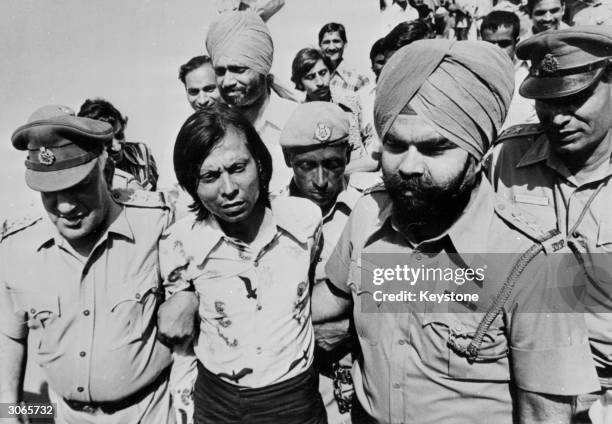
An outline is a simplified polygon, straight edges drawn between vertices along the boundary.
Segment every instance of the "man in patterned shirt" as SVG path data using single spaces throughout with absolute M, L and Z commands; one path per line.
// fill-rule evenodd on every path
M 364 86 L 368 84 L 369 81 L 367 77 L 360 74 L 354 69 L 347 68 L 343 62 L 343 55 L 345 47 L 347 43 L 346 31 L 344 25 L 332 22 L 323 26 L 319 32 L 318 38 L 320 47 L 324 54 L 330 59 L 332 66 L 332 75 L 330 83 L 333 97 L 335 90 L 342 90 L 357 91 Z

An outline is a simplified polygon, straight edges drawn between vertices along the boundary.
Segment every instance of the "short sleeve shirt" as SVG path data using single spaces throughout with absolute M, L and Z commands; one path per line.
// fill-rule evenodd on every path
M 198 222 L 193 216 L 187 216 L 172 227 L 162 245 L 162 264 L 166 288 L 171 293 L 185 288 L 192 282 L 199 296 L 200 334 L 194 348 L 197 358 L 208 370 L 231 384 L 252 388 L 263 387 L 295 377 L 309 368 L 313 361 L 314 339 L 310 310 L 310 275 L 320 231 L 321 214 L 319 208 L 308 200 L 289 197 L 274 200 L 254 241 L 248 244 L 226 236 L 213 216 Z
M 372 257 L 367 262 L 364 255 L 373 254 L 395 255 L 417 265 L 424 257 L 436 261 L 445 253 L 455 252 L 467 263 L 476 252 L 513 254 L 517 257 L 533 243 L 512 229 L 494 213 L 494 195 L 490 185 L 483 180 L 462 216 L 447 232 L 438 238 L 414 245 L 393 225 L 391 200 L 385 191 L 375 192 L 362 198 L 357 204 L 327 266 L 327 276 L 333 284 L 351 296 L 354 302 L 353 317 L 363 356 L 353 366 L 353 378 L 357 395 L 366 412 L 381 423 L 415 422 L 424 423 L 479 423 L 485 415 L 488 422 L 512 423 L 511 383 L 526 391 L 564 395 L 588 392 L 597 388 L 595 372 L 590 357 L 584 320 L 581 314 L 534 314 L 516 313 L 516 307 L 524 302 L 539 302 L 543 299 L 534 299 L 534 284 L 554 284 L 556 275 L 541 262 L 530 263 L 515 286 L 510 298 L 485 334 L 478 359 L 472 364 L 453 347 L 452 343 L 467 343 L 472 339 L 483 314 L 471 311 L 467 306 L 453 304 L 456 313 L 438 312 L 437 306 L 416 307 L 406 303 L 401 313 L 386 310 L 387 305 L 379 306 L 371 290 L 365 287 L 362 272 L 374 266 Z M 489 260 L 487 264 L 491 275 L 507 275 L 513 262 L 499 263 Z
M 157 295 L 162 292 L 158 258 L 158 241 L 169 222 L 171 215 L 168 210 L 157 208 L 124 207 L 119 216 L 110 226 L 86 260 L 80 257 L 58 233 L 55 227 L 43 217 L 30 226 L 7 236 L 0 245 L 0 331 L 12 338 L 21 339 L 27 336 L 34 339 L 34 358 L 41 367 L 50 386 L 60 397 L 83 402 L 111 402 L 123 399 L 154 381 L 172 363 L 169 349 L 157 341 L 156 313 Z
M 606 161 L 594 172 L 588 181 L 579 182 L 553 153 L 547 136 L 542 133 L 535 136 L 526 136 L 506 140 L 496 149 L 492 179 L 496 192 L 536 219 L 545 229 L 557 229 L 567 238 L 571 239 L 582 256 L 596 293 L 609 293 L 612 280 L 608 271 L 612 266 L 612 216 L 609 211 L 612 200 L 612 161 Z M 586 317 L 595 359 L 600 367 L 612 366 L 612 315 L 605 310 L 612 310 L 612 305 L 607 298 L 597 296 L 593 299 L 595 306 Z

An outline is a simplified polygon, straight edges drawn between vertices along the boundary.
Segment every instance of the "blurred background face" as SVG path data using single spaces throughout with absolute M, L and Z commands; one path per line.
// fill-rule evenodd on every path
M 224 57 L 214 66 L 217 86 L 224 101 L 233 106 L 240 107 L 248 107 L 253 105 L 262 99 L 265 95 L 267 91 L 266 76 L 259 73 L 247 67 L 235 63 L 230 59 Z
M 217 87 L 215 73 L 210 63 L 208 63 L 198 68 L 197 68 L 185 75 L 185 87 L 188 101 L 193 109 L 196 111 L 204 107 L 212 105 L 219 97 L 219 93 Z
M 547 134 L 553 148 L 560 156 L 570 157 L 575 156 L 587 156 L 595 150 L 606 136 L 612 127 L 612 88 L 609 82 L 602 80 L 593 87 L 571 96 L 546 100 L 536 100 L 535 104 L 537 114 Z
M 98 229 L 104 222 L 109 212 L 112 200 L 101 169 L 97 164 L 87 177 L 77 184 L 67 189 L 54 192 L 41 192 L 41 199 L 51 221 L 55 226 L 60 234 L 74 247 L 84 244 L 92 238 L 99 237 Z
M 308 198 L 321 207 L 324 212 L 334 204 L 338 195 L 344 188 L 344 172 L 348 159 L 349 150 L 347 144 L 342 146 L 326 147 L 302 153 L 292 153 L 290 162 L 294 172 L 294 176 L 293 180 L 301 196 Z
M 495 31 L 487 29 L 483 30 L 482 37 L 483 40 L 496 45 L 505 51 L 513 61 L 515 57 L 517 39 L 513 37 L 513 31 L 512 27 L 504 26 L 499 26 Z
M 258 171 L 256 163 L 247 146 L 247 141 L 244 134 L 232 127 L 228 127 L 225 137 L 217 144 L 203 162 L 200 171 L 200 177 L 197 192 L 199 198 L 205 208 L 219 219 L 227 223 L 238 223 L 248 219 L 256 205 L 260 192 Z
M 331 97 L 331 93 L 329 88 L 331 73 L 322 60 L 318 60 L 313 67 L 300 81 L 306 92 L 307 98 L 312 101 L 330 101 Z
M 341 60 L 342 61 L 345 44 L 340 36 L 339 32 L 329 32 L 324 34 L 321 40 L 320 47 L 323 52 L 332 62 L 336 67 Z
M 564 13 L 564 6 L 562 5 L 560 0 L 541 0 L 534 5 L 531 15 L 534 33 L 541 32 L 550 29 L 558 29 Z

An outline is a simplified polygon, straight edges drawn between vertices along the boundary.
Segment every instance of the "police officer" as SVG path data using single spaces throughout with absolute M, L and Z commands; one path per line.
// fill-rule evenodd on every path
M 350 159 L 351 151 L 349 140 L 350 126 L 348 115 L 338 105 L 326 102 L 314 101 L 298 106 L 281 132 L 280 141 L 287 165 L 293 169 L 293 176 L 288 189 L 289 195 L 310 199 L 320 207 L 323 215 L 322 237 L 323 243 L 319 261 L 315 273 L 315 284 L 325 281 L 325 266 L 335 246 L 355 204 L 361 195 L 357 189 L 349 185 L 344 171 Z M 347 319 L 316 325 L 315 332 L 318 347 L 315 353 L 315 360 L 321 373 L 319 388 L 325 404 L 329 423 L 335 424 L 351 422 L 349 411 L 352 405 L 352 381 L 350 377 L 350 369 L 352 364 L 351 343 L 348 334 L 349 323 Z
M 501 144 L 497 149 L 492 176 L 497 192 L 537 219 L 543 228 L 558 230 L 586 264 L 593 292 L 610 293 L 605 285 L 610 283 L 610 277 L 603 270 L 610 269 L 611 264 L 602 253 L 612 252 L 612 217 L 609 210 L 612 201 L 611 166 L 612 140 L 612 69 L 609 64 L 612 53 L 612 29 L 607 26 L 585 26 L 544 33 L 519 44 L 517 52 L 519 58 L 532 61 L 532 69 L 519 90 L 522 96 L 535 99 L 536 110 L 542 127 L 530 125 L 509 128 L 500 138 Z M 612 387 L 612 323 L 605 312 L 610 306 L 606 299 L 593 298 L 586 316 L 593 354 L 603 390 Z
M 113 169 L 104 147 L 113 138 L 113 128 L 105 122 L 73 116 L 65 106 L 47 106 L 36 111 L 25 124 L 13 132 L 12 141 L 14 148 L 28 151 L 26 166 L 26 182 L 31 189 L 40 192 L 43 206 L 48 216 L 7 222 L 3 226 L 0 247 L 0 402 L 18 402 L 24 368 L 26 339 L 33 338 L 35 349 L 32 356 L 41 367 L 48 383 L 51 402 L 56 404 L 58 421 L 64 423 L 107 423 L 174 422 L 167 383 L 171 358 L 168 348 L 158 342 L 155 316 L 159 291 L 158 239 L 169 223 L 171 214 L 158 194 L 142 192 L 128 196 L 123 192 L 109 190 Z
M 418 422 L 423 423 L 523 423 L 540 421 L 569 423 L 572 397 L 596 387 L 595 373 L 591 363 L 582 314 L 546 314 L 520 313 L 541 311 L 556 287 L 558 275 L 537 241 L 546 238 L 543 232 L 508 203 L 497 199 L 488 181 L 481 176 L 480 163 L 505 118 L 513 90 L 512 64 L 504 52 L 488 43 L 471 41 L 419 40 L 399 50 L 384 67 L 379 80 L 374 111 L 377 130 L 384 147 L 381 160 L 384 186 L 362 197 L 355 206 L 325 269 L 329 283 L 314 286 L 312 303 L 314 323 L 330 320 L 348 311 L 352 312 L 362 354 L 354 365 L 352 375 L 358 400 L 370 417 L 378 423 Z M 485 271 L 481 283 L 421 276 L 409 283 L 392 270 L 401 265 L 411 269 L 452 270 L 454 266 Z M 480 293 L 478 299 L 431 304 L 421 293 Z M 561 247 L 558 239 L 546 245 L 549 253 Z

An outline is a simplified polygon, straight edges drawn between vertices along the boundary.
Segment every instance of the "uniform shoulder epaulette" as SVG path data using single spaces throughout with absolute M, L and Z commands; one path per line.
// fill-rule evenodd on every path
M 528 213 L 520 209 L 508 200 L 496 194 L 495 201 L 495 210 L 499 217 L 523 234 L 533 240 L 544 245 L 545 251 L 550 253 L 561 249 L 564 245 L 564 240 L 562 236 L 556 228 L 552 228 L 546 229 L 541 226 L 536 218 Z
M 527 137 L 532 137 L 541 134 L 543 130 L 540 124 L 518 124 L 510 127 L 501 133 L 495 141 L 494 144 L 495 145 L 499 144 L 509 139 Z
M 368 188 L 363 191 L 363 194 L 366 195 L 372 194 L 378 192 L 382 192 L 387 191 L 383 182 L 379 182 L 381 183 L 376 184 L 373 186 Z
M 27 228 L 32 226 L 41 220 L 42 220 L 42 217 L 34 214 L 13 218 L 9 218 L 4 221 L 0 230 L 0 241 L 6 238 L 11 235 L 19 232 Z
M 140 190 L 120 189 L 114 189 L 112 192 L 113 199 L 117 202 L 126 206 L 146 208 L 168 208 L 170 207 L 166 200 L 163 192 L 157 192 Z

